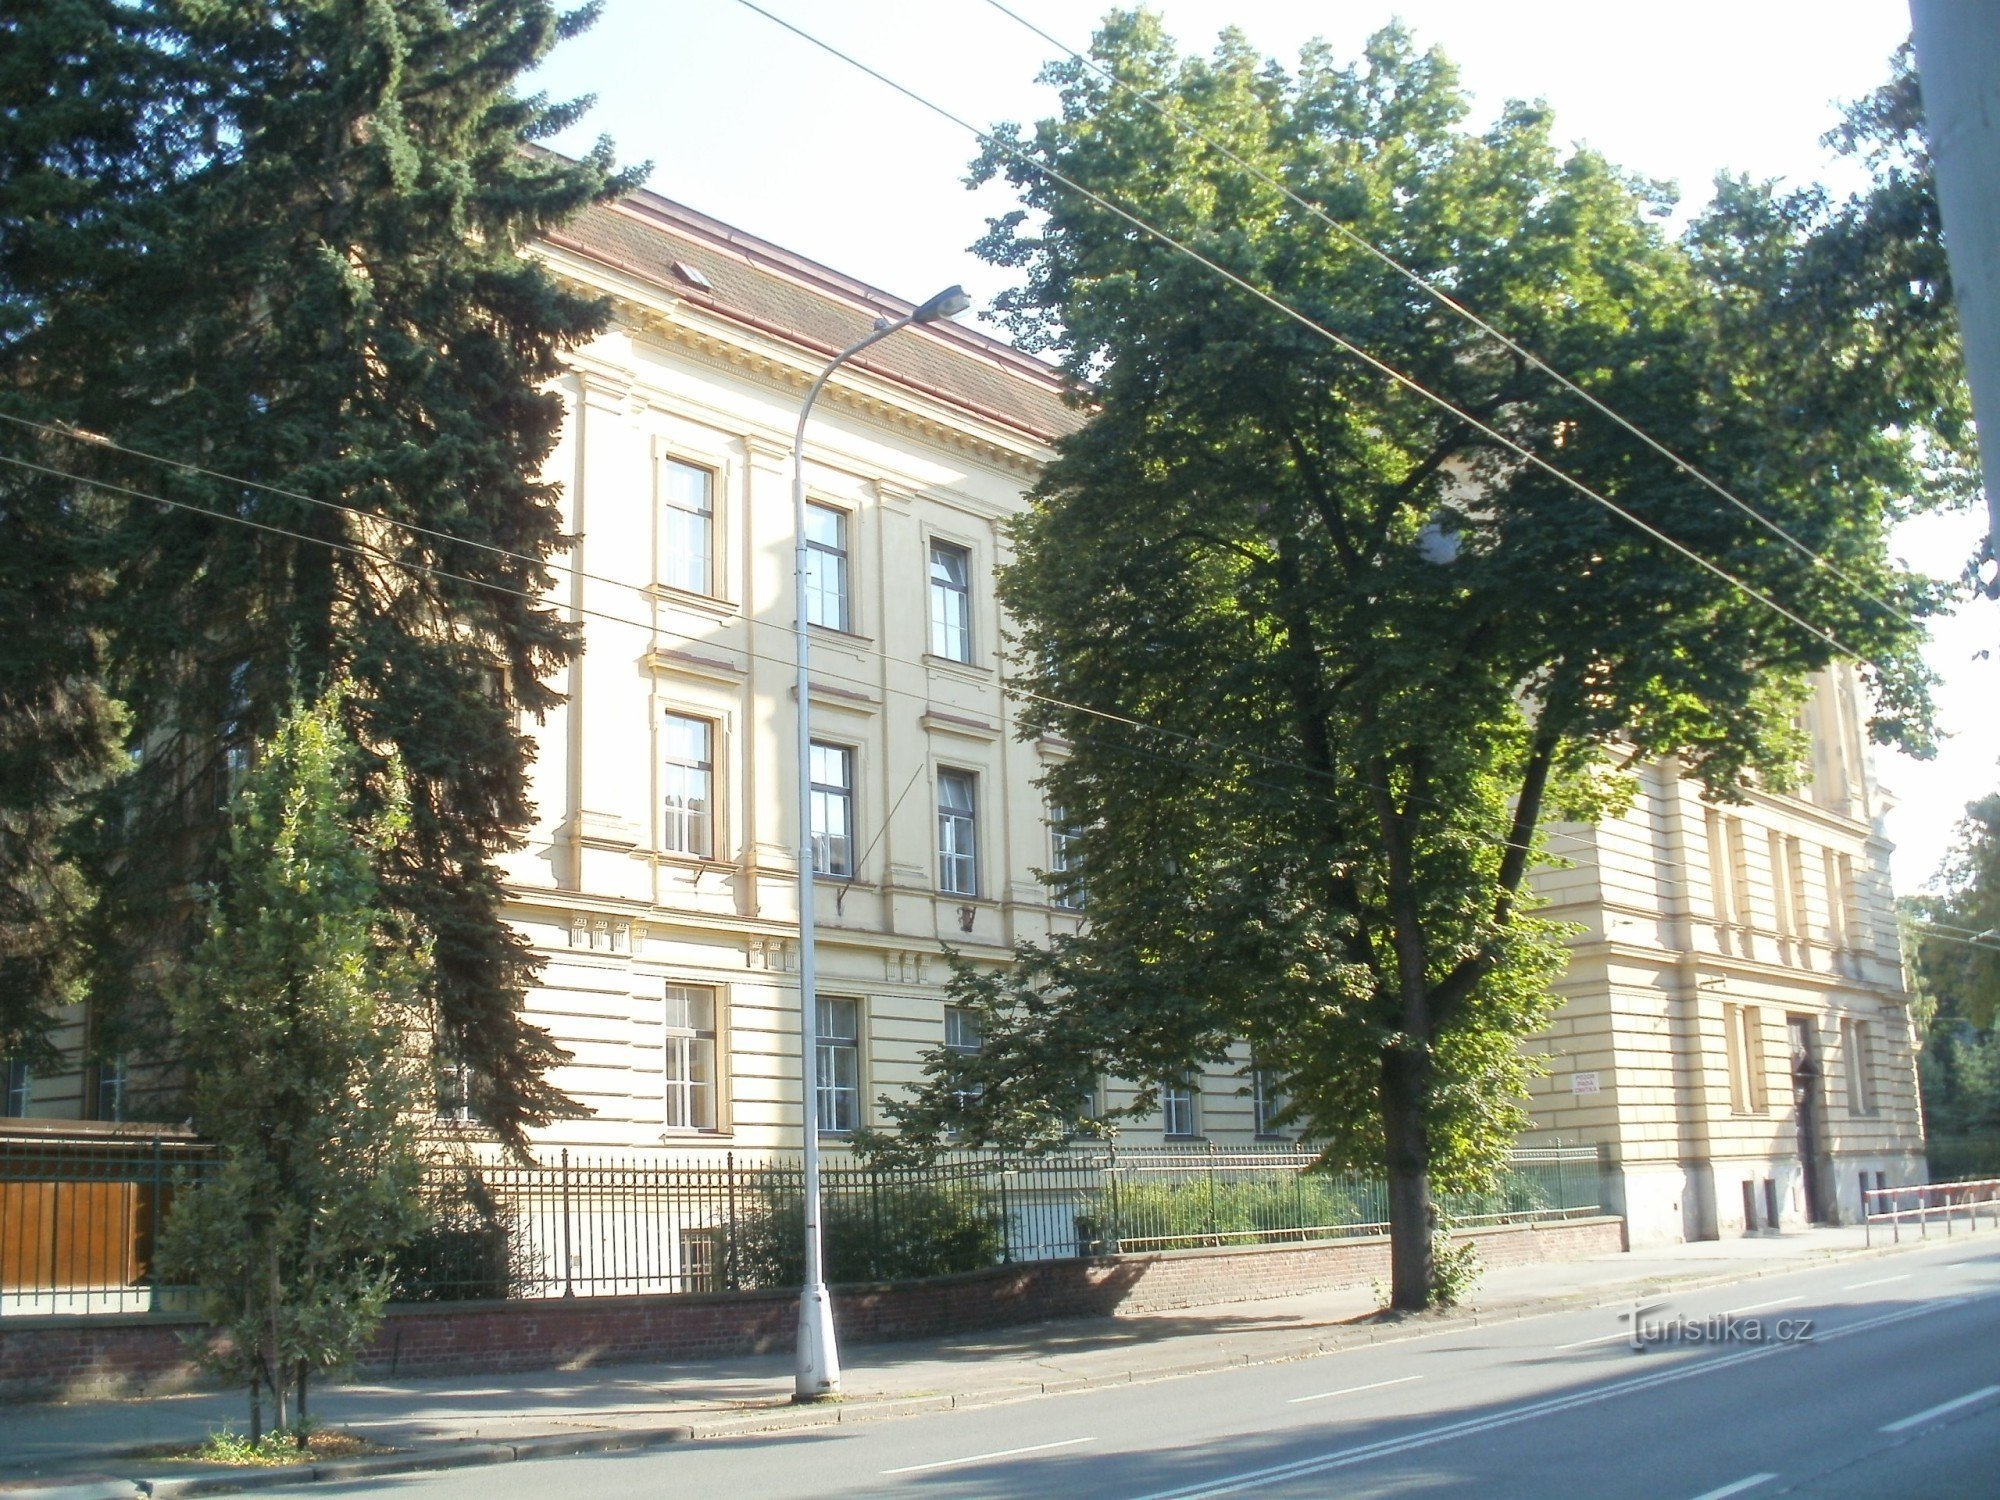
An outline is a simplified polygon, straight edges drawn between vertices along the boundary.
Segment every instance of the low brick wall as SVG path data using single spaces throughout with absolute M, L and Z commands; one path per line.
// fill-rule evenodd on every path
M 1129 1315 L 1356 1286 L 1388 1275 L 1387 1239 L 1372 1237 L 1320 1243 L 1260 1245 L 1035 1262 L 913 1282 L 838 1288 L 834 1301 L 840 1338 L 858 1344 L 948 1335 L 1047 1320 Z M 796 1292 L 766 1292 L 413 1305 L 393 1309 L 356 1373 L 367 1376 L 479 1373 L 722 1357 L 789 1350 L 795 1326 Z M 0 1401 L 155 1394 L 209 1384 L 186 1342 L 202 1335 L 197 1319 L 154 1317 L 37 1317 L 0 1320 Z M 1488 1267 L 1586 1258 L 1625 1249 L 1622 1219 L 1603 1217 L 1474 1231 L 1481 1258 Z

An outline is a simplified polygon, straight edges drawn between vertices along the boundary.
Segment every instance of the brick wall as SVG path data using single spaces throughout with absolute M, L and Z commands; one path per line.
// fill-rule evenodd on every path
M 842 1287 L 834 1301 L 840 1338 L 856 1344 L 931 1337 L 1053 1319 L 1127 1315 L 1355 1286 L 1388 1276 L 1387 1239 L 1375 1237 L 1317 1244 L 1248 1246 L 1039 1262 L 901 1284 Z M 364 1375 L 451 1375 L 719 1357 L 790 1350 L 797 1313 L 794 1291 L 619 1297 L 409 1306 L 393 1309 L 357 1371 Z M 0 1400 L 155 1394 L 208 1383 L 187 1343 L 202 1327 L 189 1317 L 77 1317 L 9 1318 L 0 1322 Z M 1582 1258 L 1624 1250 L 1622 1219 L 1598 1218 L 1475 1231 L 1482 1261 L 1490 1267 Z

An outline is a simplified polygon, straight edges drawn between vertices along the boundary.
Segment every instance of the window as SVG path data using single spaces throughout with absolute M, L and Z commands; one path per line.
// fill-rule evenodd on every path
M 1051 848 L 1050 874 L 1059 878 L 1052 882 L 1054 889 L 1053 901 L 1056 906 L 1067 909 L 1081 909 L 1085 904 L 1085 886 L 1081 873 L 1080 828 L 1059 805 L 1051 805 L 1048 818 Z
M 971 773 L 941 769 L 938 773 L 938 811 L 939 889 L 944 893 L 971 896 L 978 895 L 976 832 L 976 779 Z
M 215 783 L 215 805 L 218 810 L 228 810 L 244 786 L 251 766 L 249 667 L 248 662 L 237 662 L 230 670 L 227 681 L 225 706 L 219 728 L 220 760 Z
M 672 587 L 702 594 L 714 593 L 714 525 L 713 502 L 714 478 L 713 471 L 669 458 L 664 462 L 665 554 L 662 560 L 663 582 Z
M 1872 1115 L 1878 1112 L 1874 1089 L 1874 1068 L 1872 1026 L 1866 1021 L 1847 1019 L 1841 1023 L 1847 1080 L 1849 1111 L 1856 1115 Z
M 1852 896 L 1852 861 L 1849 855 L 1826 849 L 1823 854 L 1823 872 L 1826 884 L 1829 913 L 1829 940 L 1837 949 L 1848 950 L 1854 947 L 1851 910 Z
M 466 1061 L 447 1053 L 439 1053 L 434 1058 L 435 1117 L 441 1122 L 464 1124 L 472 1121 L 472 1084 L 471 1071 Z
M 717 1126 L 715 1096 L 716 992 L 708 987 L 668 983 L 665 987 L 665 1030 L 664 1053 L 665 1123 L 671 1129 L 714 1130 Z
M 1731 1105 L 1732 1112 L 1741 1114 L 1760 1113 L 1766 1109 L 1763 1071 L 1763 1056 L 1760 1013 L 1755 1006 L 1725 1005 L 1724 1011 Z
M 860 1071 L 859 1001 L 821 997 L 816 1001 L 818 1128 L 821 1133 L 849 1133 L 859 1125 Z
M 1277 1113 L 1284 1107 L 1286 1101 L 1278 1085 L 1279 1081 L 1272 1071 L 1258 1064 L 1253 1057 L 1250 1073 L 1254 1130 L 1257 1137 L 1266 1139 L 1283 1138 L 1287 1134 L 1272 1123 Z
M 1733 871 L 1725 819 L 1721 814 L 1710 808 L 1705 814 L 1705 830 L 1708 855 L 1711 907 L 1715 920 L 1721 924 L 1731 924 L 1739 920 L 1732 898 Z
M 1175 1081 L 1163 1084 L 1159 1090 L 1160 1110 L 1164 1133 L 1167 1137 L 1182 1139 L 1195 1137 L 1198 1133 L 1196 1115 L 1197 1091 L 1193 1077 L 1189 1075 Z
M 1797 837 L 1788 836 L 1785 841 L 1786 875 L 1787 890 L 1791 904 L 1791 933 L 1802 941 L 1810 936 L 1809 904 L 1806 880 L 1806 868 L 1801 840 Z
M 843 511 L 811 503 L 806 508 L 806 608 L 808 623 L 842 631 L 851 629 L 850 620 L 847 529 L 849 520 Z
M 6 1065 L 4 1103 L 0 1105 L 0 1114 L 7 1118 L 21 1118 L 27 1116 L 31 1095 L 32 1083 L 30 1071 L 25 1061 L 10 1061 Z
M 960 662 L 972 662 L 969 595 L 970 555 L 966 548 L 934 541 L 930 548 L 930 649 L 933 654 Z
M 713 856 L 712 801 L 714 726 L 707 720 L 670 712 L 665 715 L 664 817 L 661 847 L 668 851 L 707 859 Z
M 816 873 L 845 878 L 854 875 L 853 849 L 852 750 L 814 741 L 810 747 L 811 811 L 810 821 L 813 867 Z
M 95 1070 L 94 1091 L 94 1118 L 101 1121 L 121 1121 L 125 1118 L 127 1087 L 126 1068 L 123 1059 L 111 1059 L 98 1064 Z
M 983 1048 L 983 1036 L 972 1011 L 964 1007 L 948 1006 L 944 1010 L 944 1048 L 947 1053 L 962 1055 L 977 1055 Z M 954 1099 L 963 1108 L 980 1098 L 981 1090 L 974 1088 L 954 1092 Z

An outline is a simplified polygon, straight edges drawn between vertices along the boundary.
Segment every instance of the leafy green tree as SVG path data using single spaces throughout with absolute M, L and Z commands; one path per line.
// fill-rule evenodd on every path
M 173 1017 L 192 1079 L 193 1124 L 222 1150 L 218 1171 L 177 1193 L 161 1251 L 168 1274 L 201 1287 L 204 1312 L 230 1336 L 215 1363 L 251 1390 L 252 1442 L 260 1438 L 265 1395 L 281 1431 L 303 1418 L 309 1373 L 349 1363 L 376 1327 L 391 1286 L 387 1253 L 420 1226 L 416 1140 L 427 1068 L 413 1041 L 428 1028 L 421 997 L 428 960 L 400 917 L 385 906 L 378 870 L 410 834 L 412 822 L 391 761 L 375 811 L 363 811 L 364 758 L 345 728 L 341 687 L 283 719 L 235 803 L 218 885 L 206 906 L 205 935 L 186 966 L 173 1001 Z
M 1526 881 L 1549 818 L 1594 818 L 1629 795 L 1632 764 L 1665 756 L 1722 798 L 1754 773 L 1781 783 L 1797 756 L 1800 682 L 1835 656 L 1821 629 L 1872 658 L 1883 731 L 1921 740 L 1928 705 L 1912 627 L 1771 540 L 1756 524 L 1269 187 L 1178 130 L 1139 99 L 1145 93 L 1353 231 L 1427 274 L 1619 411 L 1671 442 L 1879 595 L 1919 609 L 1928 601 L 1884 556 L 1883 520 L 1910 480 L 1916 448 L 1879 432 L 1880 402 L 1845 415 L 1818 455 L 1858 459 L 1837 493 L 1791 458 L 1800 436 L 1772 415 L 1807 394 L 1776 358 L 1746 371 L 1740 352 L 1801 311 L 1730 288 L 1708 268 L 1732 256 L 1781 283 L 1804 226 L 1707 227 L 1703 259 L 1661 231 L 1662 195 L 1586 150 L 1559 150 L 1546 109 L 1516 102 L 1475 132 L 1448 62 L 1390 27 L 1347 67 L 1315 44 L 1289 73 L 1227 32 L 1211 58 L 1182 57 L 1150 14 L 1114 12 L 1095 40 L 1093 69 L 1053 64 L 1061 112 L 1026 131 L 1006 127 L 974 175 L 1006 175 L 1025 207 L 994 224 L 980 251 L 1026 278 L 1002 303 L 1013 332 L 1092 384 L 1093 416 L 1048 468 L 1015 532 L 1000 591 L 1018 627 L 1023 731 L 1072 746 L 1046 775 L 1050 800 L 1077 821 L 1087 926 L 999 972 L 959 967 L 955 997 L 978 1012 L 985 1050 L 938 1057 L 914 1100 L 887 1103 L 907 1151 L 946 1139 L 1047 1144 L 1101 1073 L 1157 1085 L 1246 1041 L 1326 1160 L 1387 1171 L 1396 1307 L 1417 1308 L 1442 1291 L 1433 1190 L 1488 1180 L 1523 1121 L 1525 1038 L 1549 1018 L 1564 933 L 1537 912 Z M 1688 561 L 1499 443 L 1056 179 L 1088 187 L 1363 348 L 1814 622 L 1807 629 Z
M 1905 940 L 1919 988 L 1931 1010 L 1921 1065 L 1926 1128 L 1936 1136 L 2000 1133 L 2000 795 L 1968 804 L 1955 847 L 1940 871 L 1935 892 L 1903 898 Z
M 107 1036 L 159 1017 L 158 981 L 194 937 L 188 890 L 214 875 L 228 794 L 248 742 L 269 730 L 295 682 L 347 676 L 341 708 L 368 764 L 368 796 L 382 803 L 392 749 L 408 778 L 411 830 L 381 874 L 385 898 L 432 943 L 441 1043 L 472 1072 L 474 1110 L 507 1139 L 572 1107 L 545 1075 L 563 1053 L 520 1012 L 536 966 L 502 916 L 501 855 L 529 821 L 521 718 L 557 701 L 547 682 L 578 650 L 574 630 L 542 602 L 561 537 L 555 487 L 538 478 L 559 430 L 561 355 L 600 328 L 606 309 L 555 280 L 526 248 L 536 235 L 631 182 L 602 147 L 579 163 L 530 148 L 583 108 L 517 92 L 518 78 L 594 12 L 560 12 L 546 0 L 285 0 L 54 0 L 12 9 L 4 22 L 5 127 L 0 129 L 0 416 L 64 423 L 190 467 L 161 466 L 115 448 L 7 423 L 2 451 L 56 473 L 7 468 L 0 508 L 70 525 L 69 551 L 44 546 L 36 563 L 74 589 L 101 578 L 85 622 L 101 644 L 103 692 L 126 705 L 139 764 L 99 801 L 76 852 L 97 891 L 93 1024 Z

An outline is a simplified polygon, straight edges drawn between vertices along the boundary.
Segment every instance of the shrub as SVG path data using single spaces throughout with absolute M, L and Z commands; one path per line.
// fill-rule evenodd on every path
M 826 1277 L 829 1282 L 896 1281 L 974 1270 L 1002 1262 L 1006 1247 L 1005 1221 L 987 1190 L 974 1184 L 955 1187 L 906 1182 L 885 1176 L 843 1183 L 841 1191 L 823 1198 L 822 1229 Z M 797 1193 L 771 1192 L 739 1214 L 730 1251 L 730 1270 L 739 1286 L 748 1287 L 799 1286 L 803 1281 L 803 1208 Z

